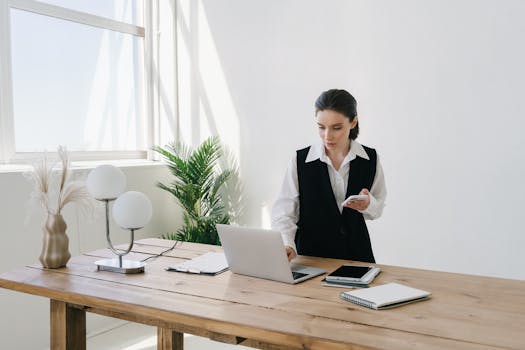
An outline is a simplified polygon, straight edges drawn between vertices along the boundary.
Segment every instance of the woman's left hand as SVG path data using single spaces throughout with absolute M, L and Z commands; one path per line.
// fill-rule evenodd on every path
M 365 188 L 361 190 L 360 195 L 367 195 L 367 198 L 363 200 L 357 200 L 351 201 L 346 204 L 346 207 L 359 211 L 362 211 L 367 209 L 370 203 L 370 200 L 369 193 L 368 189 Z

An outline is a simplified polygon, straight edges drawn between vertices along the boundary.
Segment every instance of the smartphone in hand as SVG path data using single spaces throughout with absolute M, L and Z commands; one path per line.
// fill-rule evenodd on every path
M 343 201 L 342 206 L 346 206 L 347 203 L 352 201 L 361 200 L 366 200 L 368 197 L 368 195 L 351 195 Z

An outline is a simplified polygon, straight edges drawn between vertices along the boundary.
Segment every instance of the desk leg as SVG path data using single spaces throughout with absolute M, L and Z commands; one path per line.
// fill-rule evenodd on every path
M 159 327 L 157 332 L 158 336 L 157 347 L 158 350 L 183 350 L 183 334 L 169 329 Z
M 50 341 L 51 349 L 56 350 L 86 350 L 86 315 L 84 310 L 73 307 L 64 302 L 55 300 L 51 300 L 50 305 Z

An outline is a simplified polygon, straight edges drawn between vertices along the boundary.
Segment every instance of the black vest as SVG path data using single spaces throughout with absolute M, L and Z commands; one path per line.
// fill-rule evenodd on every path
M 371 262 L 375 263 L 367 227 L 362 214 L 355 210 L 346 207 L 340 212 L 331 185 L 327 165 L 318 159 L 311 162 L 305 163 L 310 147 L 308 147 L 297 151 L 297 167 L 299 187 L 300 212 L 297 231 L 295 239 L 298 254 L 305 255 Z M 370 159 L 365 159 L 358 156 L 350 162 L 350 169 L 346 197 L 353 194 L 357 194 L 364 188 L 371 189 L 375 175 L 376 169 L 377 156 L 374 149 L 363 146 Z

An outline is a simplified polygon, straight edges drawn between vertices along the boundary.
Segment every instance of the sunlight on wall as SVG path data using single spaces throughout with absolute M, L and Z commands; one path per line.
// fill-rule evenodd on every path
M 209 108 L 215 117 L 213 121 L 209 116 L 208 120 L 211 125 L 215 124 L 215 132 L 220 135 L 233 151 L 238 155 L 240 146 L 240 140 L 239 119 L 236 112 L 225 76 L 218 56 L 217 49 L 213 40 L 210 28 L 204 12 L 200 5 L 198 23 L 201 24 L 199 31 L 199 61 L 200 75 L 205 78 L 203 81 L 203 88 L 209 104 Z
M 274 203 L 263 203 L 263 205 L 261 211 L 261 227 L 263 228 L 270 229 L 271 227 L 271 218 L 272 204 Z
M 240 127 L 239 120 L 226 79 L 212 34 L 201 1 L 179 1 L 179 33 L 181 37 L 179 50 L 180 84 L 180 110 L 181 136 L 182 140 L 195 145 L 211 135 L 218 135 L 238 160 L 240 153 Z
M 204 105 L 201 99 L 199 102 L 199 121 L 197 125 L 199 131 L 199 135 L 204 138 L 210 135 L 218 134 L 224 142 L 225 141 L 223 135 L 210 128 L 212 125 L 206 121 L 214 119 L 213 111 L 209 109 Z

